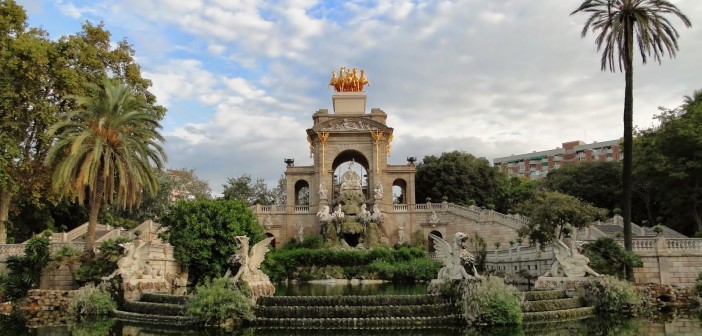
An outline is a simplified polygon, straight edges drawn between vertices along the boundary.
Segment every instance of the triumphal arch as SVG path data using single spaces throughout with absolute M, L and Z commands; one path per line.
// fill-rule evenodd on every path
M 274 236 L 278 242 L 320 233 L 329 245 L 370 246 L 383 242 L 392 244 L 409 241 L 412 230 L 412 215 L 407 210 L 407 204 L 414 204 L 414 188 L 415 168 L 413 159 L 402 164 L 388 164 L 392 149 L 393 129 L 386 124 L 387 114 L 379 108 L 373 108 L 368 112 L 366 106 L 367 96 L 364 90 L 368 82 L 363 70 L 341 68 L 338 74 L 334 72 L 329 84 L 335 89 L 332 98 L 333 110 L 320 109 L 312 115 L 312 127 L 306 130 L 306 137 L 313 162 L 312 166 L 296 166 L 293 160 L 286 160 L 287 201 L 285 205 L 259 206 L 256 211 L 268 234 Z M 399 217 L 395 212 L 397 205 L 406 210 Z
M 294 238 L 303 239 L 311 235 L 322 235 L 328 246 L 370 247 L 380 244 L 412 243 L 414 237 L 422 237 L 428 249 L 433 250 L 428 238 L 429 233 L 443 237 L 448 237 L 459 231 L 473 235 L 479 233 L 491 247 L 494 242 L 503 242 L 516 237 L 516 231 L 523 223 L 522 219 L 473 206 L 463 207 L 443 200 L 439 203 L 423 200 L 419 204 L 415 199 L 415 158 L 395 158 L 392 154 L 393 128 L 386 124 L 387 114 L 379 108 L 366 109 L 367 97 L 364 88 L 369 84 L 363 70 L 341 68 L 338 73 L 333 72 L 329 85 L 335 89 L 332 95 L 332 110 L 320 109 L 312 115 L 312 127 L 306 130 L 306 138 L 313 164 L 309 166 L 296 166 L 293 159 L 285 159 L 287 194 L 285 204 L 253 207 L 268 236 L 274 237 L 277 245 Z M 400 163 L 390 165 L 391 158 Z

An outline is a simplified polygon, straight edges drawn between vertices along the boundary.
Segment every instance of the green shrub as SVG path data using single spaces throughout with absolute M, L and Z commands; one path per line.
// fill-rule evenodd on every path
M 695 284 L 695 290 L 697 294 L 697 295 L 702 297 L 702 273 L 700 273 L 697 278 Z
M 211 281 L 207 280 L 197 286 L 195 292 L 188 302 L 187 307 L 188 314 L 203 321 L 209 325 L 218 325 L 223 323 L 230 318 L 235 321 L 250 320 L 254 318 L 252 309 L 250 299 L 226 279 L 221 278 L 217 278 Z
M 477 324 L 496 325 L 510 325 L 522 323 L 523 315 L 521 308 L 522 297 L 518 290 L 513 286 L 505 284 L 502 278 L 491 276 L 478 280 L 467 280 L 462 283 L 464 316 L 469 323 Z
M 599 312 L 627 312 L 633 307 L 640 305 L 642 301 L 641 296 L 636 291 L 635 287 L 629 282 L 610 276 L 606 276 L 592 280 L 586 284 L 584 296 L 589 305 L 594 306 Z
M 96 286 L 91 283 L 77 290 L 69 302 L 68 309 L 69 314 L 79 317 L 108 315 L 113 310 L 117 308 L 117 304 L 111 297 L 104 286 Z
M 590 262 L 589 266 L 594 270 L 601 274 L 615 276 L 621 279 L 625 278 L 625 269 L 627 265 L 634 267 L 641 263 L 639 258 L 634 253 L 625 251 L 623 247 L 616 241 L 609 237 L 602 237 L 594 242 L 583 245 L 583 254 L 589 258 Z
M 258 224 L 257 219 L 247 203 L 242 200 L 217 200 L 201 199 L 193 201 L 178 201 L 170 206 L 168 214 L 161 221 L 167 231 L 161 236 L 174 246 L 174 258 L 189 271 L 189 275 L 198 283 L 203 279 L 221 277 L 225 273 L 230 256 L 235 254 L 237 245 L 236 236 L 249 236 L 251 247 L 265 237 L 262 225 Z
M 84 263 L 77 269 L 73 273 L 75 281 L 80 285 L 84 285 L 89 283 L 98 284 L 102 282 L 102 278 L 111 274 L 117 269 L 117 261 L 124 256 L 124 248 L 120 245 L 131 241 L 131 239 L 126 237 L 119 237 L 119 238 L 107 240 L 101 243 L 98 247 L 98 252 L 96 257 Z
M 50 246 L 49 237 L 52 233 L 46 230 L 43 234 L 33 236 L 24 247 L 24 255 L 20 256 L 9 256 L 6 261 L 6 266 L 7 272 L 4 276 L 1 283 L 2 287 L 2 292 L 6 299 L 15 300 L 26 296 L 29 289 L 37 286 L 39 282 L 42 271 L 48 264 L 50 259 Z
M 309 280 L 340 276 L 344 278 L 376 278 L 401 281 L 429 280 L 434 278 L 440 267 L 440 263 L 427 257 L 423 249 L 403 246 L 396 249 L 385 247 L 379 247 L 369 250 L 339 250 L 296 248 L 281 248 L 268 253 L 262 267 L 263 271 L 274 281 L 281 281 L 287 279 Z M 334 274 L 310 274 L 309 271 L 314 267 L 316 271 L 324 269 L 331 266 L 343 268 L 343 274 L 337 274 L 338 268 L 334 268 Z

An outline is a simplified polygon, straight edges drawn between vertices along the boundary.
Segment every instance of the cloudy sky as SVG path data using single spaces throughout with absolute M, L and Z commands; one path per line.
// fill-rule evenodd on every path
M 82 21 L 103 22 L 115 41 L 125 38 L 134 45 L 144 76 L 154 81 L 152 91 L 169 110 L 163 123 L 170 168 L 193 168 L 218 193 L 227 178 L 249 173 L 256 178 L 265 178 L 271 187 L 284 170 L 283 158 L 295 158 L 296 165 L 311 165 L 305 130 L 311 126 L 311 116 L 318 108 L 331 108 L 331 91 L 326 88 L 331 72 L 343 66 L 365 69 L 372 86 L 367 88 L 368 108 L 379 107 L 388 114 L 388 125 L 395 128 L 391 163 L 402 164 L 408 156 L 438 155 L 445 151 L 460 150 L 490 159 L 508 155 L 556 148 L 568 140 L 601 141 L 621 138 L 624 78 L 622 73 L 601 72 L 593 36 L 579 37 L 586 15 L 568 16 L 581 0 L 376 0 L 317 1 L 311 0 L 272 1 L 254 0 L 17 0 L 28 12 L 31 26 L 42 26 L 55 38 L 80 31 Z M 702 53 L 702 0 L 672 0 L 691 20 L 694 27 L 687 29 L 677 19 L 673 22 L 680 33 L 678 58 L 642 66 L 639 58 L 635 65 L 635 126 L 650 127 L 658 106 L 677 107 L 685 96 L 702 87 L 700 57 Z

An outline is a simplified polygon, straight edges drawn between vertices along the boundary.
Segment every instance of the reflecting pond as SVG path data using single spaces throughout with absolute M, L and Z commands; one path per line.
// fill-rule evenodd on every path
M 583 335 L 630 335 L 643 336 L 676 335 L 702 335 L 702 320 L 695 314 L 688 313 L 676 315 L 670 314 L 644 318 L 629 319 L 598 317 L 577 321 L 566 321 L 530 324 L 524 326 L 492 329 L 477 329 L 461 327 L 431 328 L 414 327 L 410 328 L 366 329 L 271 329 L 249 328 L 231 331 L 223 331 L 215 329 L 185 329 L 181 327 L 170 327 L 136 324 L 107 319 L 86 323 L 80 323 L 70 326 L 44 327 L 32 328 L 25 326 L 23 322 L 6 317 L 0 318 L 0 334 L 9 336 L 30 335 L 44 336 L 85 335 L 141 336 L 162 335 L 240 335 L 244 336 L 267 335 L 331 335 L 337 336 L 350 335 L 358 336 L 365 335 L 441 336 L 458 335 L 472 336 L 477 335 L 526 335 L 566 335 L 570 336 Z

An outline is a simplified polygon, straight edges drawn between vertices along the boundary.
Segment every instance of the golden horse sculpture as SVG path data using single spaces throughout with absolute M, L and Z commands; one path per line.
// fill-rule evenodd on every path
M 358 74 L 358 69 L 354 68 L 349 70 L 345 67 L 341 67 L 339 71 L 339 75 L 334 71 L 332 71 L 332 76 L 328 86 L 333 86 L 336 92 L 362 92 L 366 85 L 370 86 L 370 83 L 365 75 L 364 70 L 360 70 L 360 77 Z

